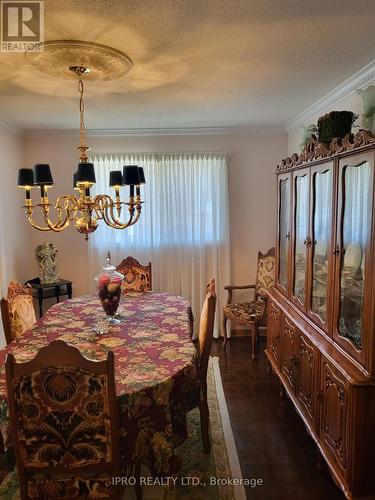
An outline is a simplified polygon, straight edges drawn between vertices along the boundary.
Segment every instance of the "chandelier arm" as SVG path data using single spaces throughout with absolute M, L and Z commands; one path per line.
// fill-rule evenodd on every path
M 100 208 L 96 208 L 95 211 L 100 214 L 98 218 L 104 221 L 109 227 L 114 228 L 120 228 L 119 226 L 120 222 L 112 221 L 109 212 L 110 208 L 109 206 L 105 206 Z M 127 227 L 128 226 L 124 226 L 123 228 Z
M 140 218 L 142 206 L 143 202 L 141 200 L 139 196 L 138 195 L 134 203 L 127 203 L 129 206 L 129 211 L 131 214 L 131 221 L 130 225 L 133 225 L 138 222 L 139 218 Z M 135 218 L 133 219 L 135 210 L 137 212 Z
M 56 201 L 55 208 L 58 208 L 61 204 L 61 202 L 64 202 L 63 207 L 63 209 L 67 211 L 70 214 L 76 212 L 79 208 L 79 203 L 77 199 L 74 195 L 70 194 L 71 195 L 62 195 L 58 197 Z
M 55 232 L 61 232 L 65 229 L 67 228 L 70 223 L 70 219 L 68 215 L 65 216 L 64 221 L 61 220 L 62 215 L 62 211 L 58 211 L 59 213 L 59 218 L 57 222 L 53 223 L 49 217 L 49 210 L 45 211 L 43 209 L 44 215 L 44 219 L 47 225 L 50 229 L 51 230 Z
M 106 207 L 105 212 L 105 216 L 104 220 L 106 224 L 115 229 L 123 229 L 127 228 L 130 224 L 131 222 L 131 218 L 126 222 L 123 223 L 117 219 L 114 215 L 113 211 L 113 207 Z
M 101 195 L 96 195 L 93 200 L 93 204 L 94 210 L 100 214 L 103 219 L 104 217 L 104 212 L 106 208 L 110 205 L 111 201 L 111 197 L 109 195 L 103 194 L 99 194 Z
M 115 229 L 125 229 L 131 225 L 132 225 L 132 220 L 131 218 L 126 222 L 122 223 L 118 221 L 110 222 L 109 226 Z
M 109 208 L 110 208 L 110 214 L 111 220 L 115 225 L 116 228 L 120 229 L 124 229 L 130 225 L 133 217 L 133 213 L 131 211 L 129 218 L 127 222 L 121 222 L 118 217 L 115 216 L 114 211 L 114 207 L 115 209 L 113 202 L 112 203 Z
M 26 199 L 25 205 L 22 206 L 22 208 L 25 208 L 25 211 L 28 222 L 36 229 L 40 231 L 51 231 L 50 227 L 43 227 L 36 223 L 33 218 L 33 212 L 35 207 L 32 203 L 31 199 Z
M 51 231 L 51 228 L 47 226 L 48 227 L 43 227 L 38 225 L 33 219 L 32 215 L 30 214 L 31 215 L 27 215 L 27 219 L 30 224 L 36 229 L 40 231 L 46 232 L 47 231 Z
M 55 208 L 58 212 L 59 216 L 59 223 L 54 224 L 55 227 L 60 226 L 65 226 L 64 228 L 76 219 L 77 212 L 79 209 L 79 203 L 74 195 L 60 195 L 56 201 Z M 63 223 L 61 223 L 63 209 L 66 213 L 66 215 Z
M 103 215 L 103 214 L 98 208 L 94 208 L 93 210 L 95 213 L 96 219 L 99 220 L 104 220 Z
M 116 225 L 110 227 L 114 227 L 117 229 L 124 229 L 134 224 L 135 222 L 134 218 L 135 208 L 133 207 L 137 206 L 137 211 L 138 209 L 138 203 L 137 205 L 132 201 L 130 202 L 124 202 L 124 205 L 128 205 L 129 207 L 128 212 L 129 214 L 129 218 L 127 222 L 122 223 L 114 214 L 114 208 L 113 203 L 110 207 L 110 212 L 112 223 Z M 139 218 L 138 213 L 137 216 L 136 220 L 140 219 Z
M 133 225 L 138 222 L 139 219 L 141 214 L 141 205 L 139 205 L 138 207 L 137 205 L 136 211 L 137 209 L 137 213 L 135 217 L 131 223 L 130 225 Z
M 71 198 L 71 195 L 63 195 L 58 198 L 55 205 L 55 210 L 56 208 L 58 218 L 56 222 L 52 222 L 49 216 L 50 209 L 51 205 L 47 199 L 37 206 L 40 206 L 43 214 L 44 220 L 49 229 L 55 232 L 60 232 L 67 228 L 70 223 L 70 210 L 68 205 L 66 205 L 67 201 L 66 198 Z M 64 207 L 61 207 L 61 201 L 65 199 Z M 63 211 L 65 211 L 65 216 L 63 215 Z
M 113 213 L 113 208 L 111 211 L 111 217 L 113 222 L 115 226 L 111 225 L 111 227 L 115 227 L 117 229 L 124 229 L 133 225 L 137 223 L 141 215 L 142 203 L 143 203 L 138 196 L 135 201 L 127 202 L 123 204 L 128 205 L 129 209 L 128 209 L 130 216 L 128 222 L 122 223 L 115 217 Z M 134 216 L 135 211 L 138 213 Z
M 110 227 L 114 229 L 125 229 L 130 226 L 130 221 L 127 222 L 123 224 L 114 223 L 112 222 L 108 219 L 109 220 L 105 220 L 105 223 Z
M 108 195 L 97 195 L 94 199 L 94 204 L 95 208 L 101 215 L 101 217 L 108 226 L 115 229 L 124 229 L 128 227 L 132 221 L 132 213 L 128 221 L 123 223 L 119 220 L 118 220 L 114 214 L 115 204 L 112 198 Z
M 103 220 L 109 226 L 114 228 L 108 214 L 108 210 L 113 202 L 109 195 L 102 194 L 102 195 L 96 195 L 93 201 L 94 210 L 98 219 Z

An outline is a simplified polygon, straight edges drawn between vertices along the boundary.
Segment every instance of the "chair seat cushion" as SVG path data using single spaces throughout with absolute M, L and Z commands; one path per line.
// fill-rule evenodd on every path
M 223 307 L 225 316 L 229 319 L 232 319 L 238 321 L 249 323 L 255 323 L 260 322 L 264 314 L 265 308 L 265 301 L 262 300 L 245 303 L 239 303 L 227 304 Z

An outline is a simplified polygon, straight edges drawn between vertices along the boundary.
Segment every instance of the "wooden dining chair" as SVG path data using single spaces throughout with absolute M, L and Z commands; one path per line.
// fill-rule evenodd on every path
M 124 276 L 122 284 L 122 293 L 135 292 L 146 292 L 152 290 L 152 279 L 151 262 L 145 266 L 141 265 L 138 260 L 130 256 L 129 256 L 117 266 L 116 270 Z
M 252 359 L 255 360 L 255 343 L 259 335 L 259 325 L 266 325 L 266 318 L 265 314 L 266 310 L 267 290 L 275 285 L 275 248 L 273 247 L 264 254 L 258 251 L 258 259 L 256 280 L 256 284 L 237 286 L 228 285 L 223 288 L 228 291 L 227 301 L 223 308 L 223 314 L 222 327 L 224 338 L 224 348 L 227 341 L 227 333 L 226 324 L 228 319 L 245 325 L 249 326 L 252 336 Z M 244 289 L 255 289 L 255 294 L 254 298 L 251 302 L 236 303 L 232 303 L 232 298 L 233 290 L 242 290 Z
M 115 390 L 113 352 L 109 352 L 106 360 L 99 362 L 85 359 L 77 349 L 60 340 L 56 340 L 41 349 L 33 360 L 18 364 L 10 353 L 6 360 L 7 398 L 18 472 L 21 499 L 92 498 L 120 499 L 122 492 L 113 482 L 112 478 L 120 475 L 120 460 L 118 426 L 118 411 Z
M 33 304 L 32 289 L 30 285 L 24 285 L 16 281 L 11 281 L 8 288 L 7 298 L 2 298 L 1 303 L 1 312 L 5 336 L 7 344 L 8 344 L 17 337 L 30 328 L 36 323 L 36 317 Z
M 201 385 L 201 394 L 199 406 L 201 426 L 201 431 L 204 453 L 210 453 L 211 447 L 209 431 L 209 411 L 207 397 L 207 372 L 210 353 L 212 343 L 215 311 L 216 301 L 215 280 L 211 279 L 207 285 L 207 290 L 205 300 L 202 308 L 200 320 L 198 343 L 199 347 L 199 373 Z

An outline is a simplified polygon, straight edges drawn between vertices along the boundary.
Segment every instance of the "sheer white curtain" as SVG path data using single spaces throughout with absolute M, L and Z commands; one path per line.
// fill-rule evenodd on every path
M 332 172 L 328 170 L 322 173 L 318 173 L 314 174 L 314 189 L 312 194 L 315 198 L 314 203 L 315 201 L 314 221 L 315 239 L 319 241 L 323 238 L 325 239 L 324 243 L 328 246 L 327 236 L 328 238 L 330 232 L 331 210 Z
M 91 158 L 95 165 L 97 181 L 96 192 L 114 194 L 108 186 L 110 170 L 121 170 L 124 165 L 135 164 L 144 168 L 146 183 L 142 188 L 142 197 L 145 201 L 140 221 L 130 228 L 123 230 L 110 229 L 103 222 L 89 240 L 89 268 L 92 276 L 98 273 L 104 262 L 107 250 L 111 251 L 113 263 L 117 263 L 130 254 L 142 263 L 152 262 L 152 274 L 153 290 L 167 291 L 184 297 L 189 300 L 192 306 L 195 319 L 195 336 L 199 322 L 200 310 L 204 300 L 206 282 L 213 276 L 216 280 L 218 299 L 215 326 L 215 336 L 218 336 L 223 298 L 223 287 L 230 282 L 230 260 L 227 171 L 227 155 L 218 153 L 195 154 L 102 154 Z M 128 196 L 128 187 L 121 190 Z

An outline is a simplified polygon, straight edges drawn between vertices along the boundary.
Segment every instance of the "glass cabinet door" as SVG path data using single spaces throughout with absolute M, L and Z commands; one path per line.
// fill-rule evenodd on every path
M 314 318 L 320 322 L 326 331 L 328 330 L 328 322 L 329 290 L 328 286 L 329 280 L 332 249 L 332 221 L 333 183 L 333 166 L 331 162 L 330 164 L 313 168 L 311 174 L 311 204 L 312 208 L 311 219 L 311 232 L 312 236 L 311 255 L 311 286 L 310 290 L 311 296 L 309 306 Z
M 279 209 L 278 222 L 278 240 L 277 267 L 278 277 L 277 282 L 278 288 L 281 288 L 284 293 L 288 291 L 289 258 L 290 232 L 290 219 L 291 197 L 291 188 L 290 184 L 291 178 L 290 174 L 286 174 L 278 176 L 278 205 Z
M 301 170 L 294 175 L 294 226 L 293 231 L 294 235 L 293 242 L 293 253 L 294 259 L 293 263 L 294 267 L 293 272 L 294 277 L 293 282 L 293 295 L 299 305 L 305 305 L 306 280 L 307 268 L 307 247 L 310 243 L 309 234 L 309 170 Z
M 351 159 L 349 163 L 340 165 L 339 177 L 339 204 L 337 262 L 337 273 L 338 303 L 336 309 L 336 327 L 334 333 L 338 341 L 349 352 L 360 361 L 364 362 L 366 357 L 363 351 L 366 327 L 366 321 L 369 317 L 370 311 L 366 309 L 365 303 L 367 286 L 366 279 L 366 271 L 370 258 L 372 211 L 373 183 L 373 166 L 369 155 L 363 154 Z

